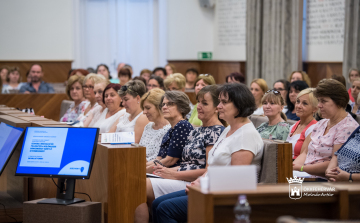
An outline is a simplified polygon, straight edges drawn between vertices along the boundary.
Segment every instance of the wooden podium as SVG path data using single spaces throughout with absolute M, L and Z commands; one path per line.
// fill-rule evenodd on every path
M 75 191 L 89 194 L 93 201 L 102 203 L 103 215 L 102 222 L 116 223 L 119 222 L 133 222 L 135 210 L 138 205 L 146 202 L 146 152 L 145 147 L 138 147 L 127 145 L 120 145 L 98 144 L 90 179 L 86 180 L 76 180 Z M 29 200 L 55 197 L 57 189 L 50 178 L 29 178 Z M 87 195 L 75 194 L 76 197 L 88 200 Z

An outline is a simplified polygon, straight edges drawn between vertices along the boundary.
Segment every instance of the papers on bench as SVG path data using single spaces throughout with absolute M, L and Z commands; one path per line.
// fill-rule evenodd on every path
M 304 178 L 319 178 L 327 180 L 326 178 L 318 176 L 308 174 L 307 172 L 304 172 L 293 170 L 293 174 L 294 178 L 295 176 L 299 178 L 299 177 Z
M 162 180 L 162 177 L 152 174 L 148 173 L 146 173 L 146 177 L 149 178 L 161 178 Z
M 135 137 L 134 132 L 116 132 L 114 133 L 105 133 L 101 134 L 101 143 L 122 144 L 130 144 L 135 142 Z

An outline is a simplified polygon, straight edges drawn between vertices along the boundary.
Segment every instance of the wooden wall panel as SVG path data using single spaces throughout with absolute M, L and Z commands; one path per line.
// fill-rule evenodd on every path
M 71 69 L 71 65 L 72 61 L 0 61 L 0 67 L 7 66 L 12 67 L 17 66 L 15 67 L 19 67 L 22 78 L 22 82 L 26 82 L 26 74 L 29 69 L 30 69 L 31 65 L 36 63 L 41 65 L 43 68 L 44 75 L 43 80 L 46 82 L 54 83 L 59 82 L 65 82 L 67 79 L 69 70 Z
M 174 61 L 167 61 L 170 63 L 175 65 L 176 69 L 176 71 L 180 73 L 185 74 L 185 71 L 189 68 L 195 68 L 199 70 L 199 73 L 208 73 L 213 75 L 217 84 L 221 84 L 225 83 L 225 77 L 231 73 L 234 72 L 240 72 L 244 74 L 246 77 L 246 65 L 245 67 L 246 62 L 244 61 L 189 61 L 178 61 L 172 60 Z
M 36 115 L 43 116 L 46 118 L 51 119 L 57 121 L 60 119 L 60 112 L 61 102 L 64 100 L 68 100 L 67 94 L 0 94 L 0 104 L 4 104 L 10 107 L 14 107 L 23 109 L 24 108 L 33 108 Z
M 316 87 L 319 81 L 325 78 L 331 78 L 332 74 L 342 75 L 342 62 L 304 62 L 303 65 L 303 70 L 308 74 L 310 78 L 312 83 L 312 87 Z M 347 78 L 347 74 L 344 74 L 345 78 Z

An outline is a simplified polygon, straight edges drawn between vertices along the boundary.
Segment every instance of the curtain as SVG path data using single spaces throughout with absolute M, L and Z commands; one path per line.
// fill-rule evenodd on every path
M 266 80 L 270 89 L 272 88 L 274 82 L 279 79 L 287 79 L 291 72 L 295 70 L 301 70 L 301 47 L 302 25 L 302 12 L 303 2 L 296 0 L 274 0 L 270 1 L 262 0 L 252 0 L 247 2 L 247 67 L 246 65 L 248 85 L 254 78 L 262 78 Z
M 360 69 L 360 34 L 359 36 L 360 28 L 360 15 L 359 11 L 360 7 L 360 0 L 345 0 L 345 22 L 344 37 L 343 70 L 343 76 L 348 77 L 348 72 L 350 68 L 355 68 Z

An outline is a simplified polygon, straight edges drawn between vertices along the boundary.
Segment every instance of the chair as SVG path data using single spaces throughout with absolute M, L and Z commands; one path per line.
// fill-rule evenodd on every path
M 265 116 L 254 115 L 250 115 L 249 118 L 253 123 L 256 129 L 258 127 L 263 123 L 266 122 L 268 122 L 268 118 Z M 292 120 L 288 120 L 286 121 L 290 126 L 296 123 L 298 121 Z
M 69 100 L 63 100 L 61 104 L 60 111 L 60 118 L 63 117 L 63 116 L 66 112 L 70 105 L 73 101 Z

